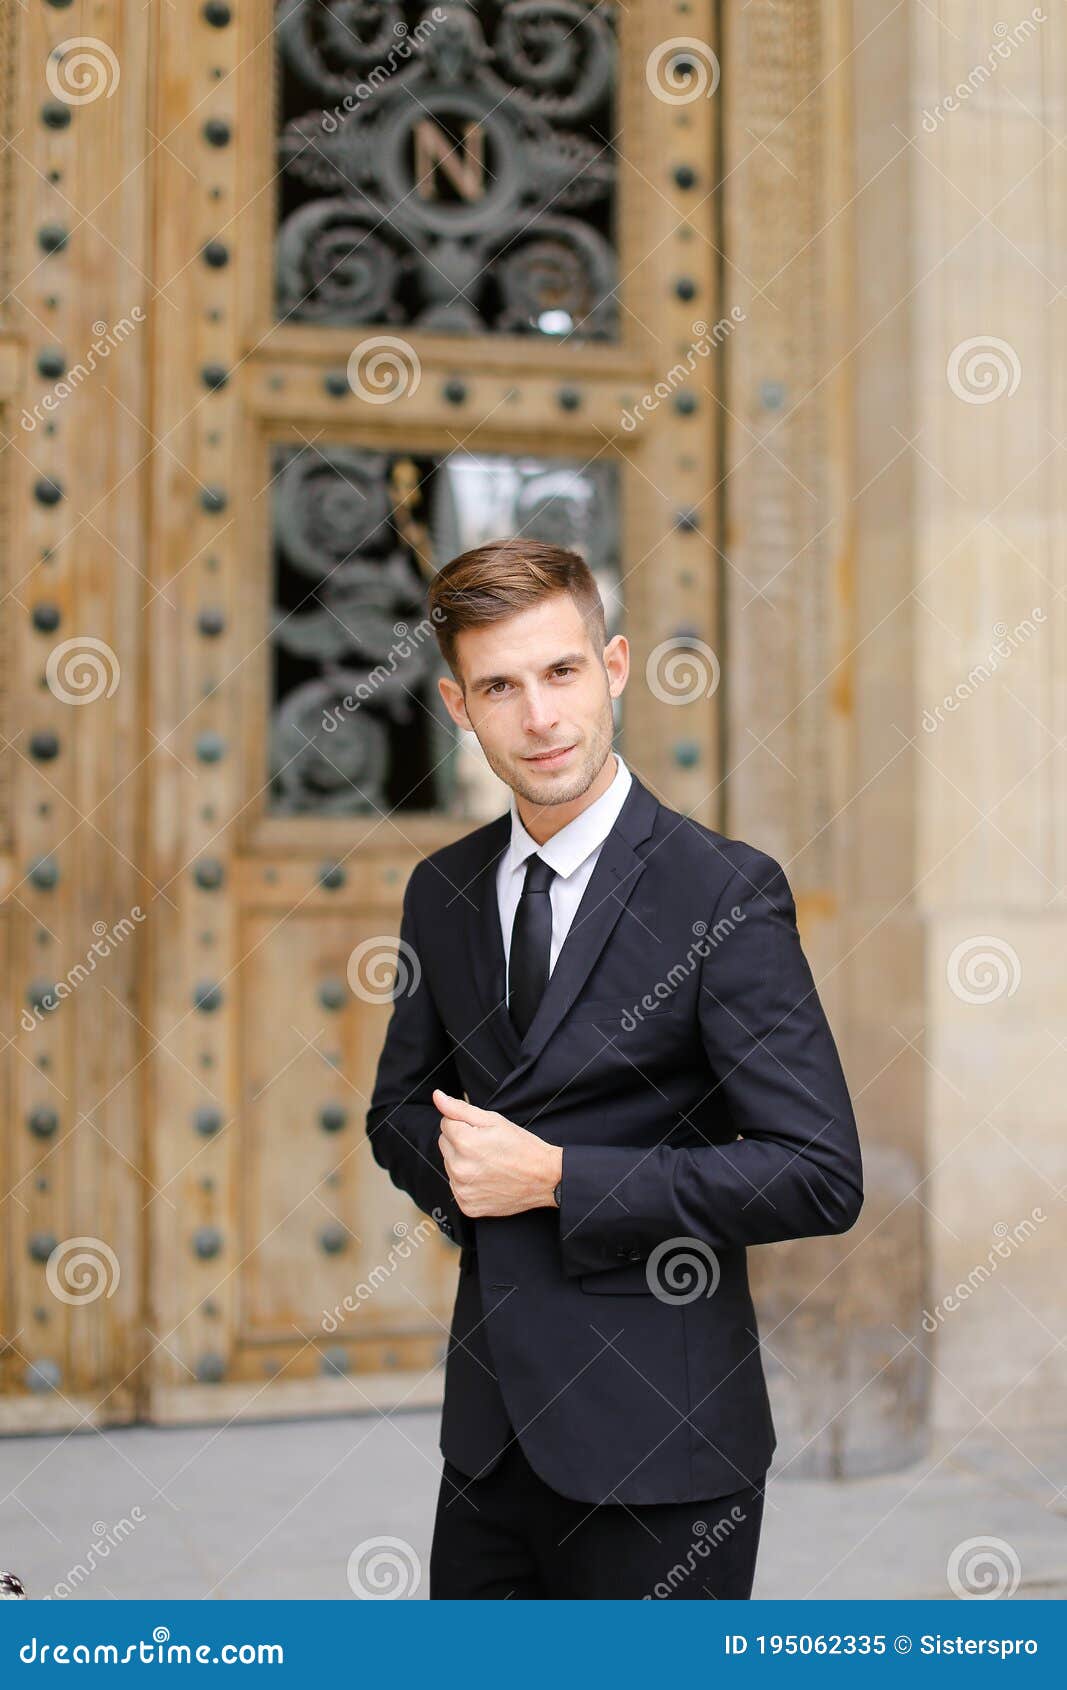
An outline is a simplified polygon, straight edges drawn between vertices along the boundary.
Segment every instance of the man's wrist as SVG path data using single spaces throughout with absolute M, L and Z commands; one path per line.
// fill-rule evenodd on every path
M 563 1153 L 561 1147 L 551 1147 L 553 1152 L 548 1168 L 547 1182 L 548 1186 L 548 1195 L 547 1200 L 548 1206 L 558 1208 L 560 1203 L 563 1168 Z

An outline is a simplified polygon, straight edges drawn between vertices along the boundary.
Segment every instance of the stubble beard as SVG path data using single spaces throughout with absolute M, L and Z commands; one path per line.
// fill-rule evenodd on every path
M 579 766 L 564 780 L 554 781 L 548 776 L 537 779 L 520 757 L 510 760 L 500 759 L 483 746 L 487 760 L 494 772 L 518 797 L 531 804 L 546 808 L 575 801 L 584 794 L 599 774 L 610 752 L 613 733 L 613 719 L 609 701 L 607 709 L 587 739 L 584 749 L 579 745 Z

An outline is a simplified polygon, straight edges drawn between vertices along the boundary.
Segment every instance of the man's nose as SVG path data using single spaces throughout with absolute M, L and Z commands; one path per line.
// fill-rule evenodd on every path
M 528 733 L 542 735 L 552 729 L 558 719 L 557 703 L 548 689 L 534 688 L 526 693 L 523 721 L 524 730 Z

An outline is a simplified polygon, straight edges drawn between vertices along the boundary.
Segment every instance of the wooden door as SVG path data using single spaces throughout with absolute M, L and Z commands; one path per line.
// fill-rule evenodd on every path
M 154 1206 L 154 1321 L 175 1338 L 154 1356 L 150 1411 L 159 1418 L 436 1401 L 455 1274 L 452 1248 L 390 1184 L 369 1154 L 363 1122 L 388 1013 L 401 888 L 418 857 L 503 809 L 506 797 L 475 748 L 459 743 L 436 698 L 437 650 L 424 612 L 426 579 L 451 554 L 500 532 L 522 531 L 582 546 L 634 645 L 635 675 L 622 722 L 626 748 L 682 802 L 715 786 L 710 686 L 672 716 L 670 746 L 644 668 L 655 647 L 714 640 L 713 419 L 693 320 L 713 321 L 713 102 L 652 91 L 658 31 L 634 7 L 390 5 L 354 11 L 306 3 L 246 6 L 214 29 L 162 9 L 155 202 L 182 212 L 157 218 L 154 268 L 176 309 L 156 341 L 153 488 L 152 723 L 162 747 L 151 768 L 153 877 L 169 891 L 154 928 L 154 1023 L 165 1030 L 153 1059 L 154 1176 L 183 1193 L 176 1210 Z M 687 21 L 708 39 L 707 6 Z
M 437 1401 L 456 1268 L 452 1248 L 391 1185 L 370 1156 L 363 1121 L 390 1006 L 402 886 L 420 856 L 503 810 L 507 795 L 441 712 L 424 589 L 435 568 L 469 544 L 514 531 L 582 548 L 632 649 L 633 675 L 620 718 L 623 751 L 668 800 L 710 821 L 717 816 L 718 365 L 737 320 L 719 315 L 714 6 L 693 0 L 675 37 L 654 8 L 563 1 L 347 7 L 318 0 L 147 9 L 99 5 L 93 14 L 122 71 L 118 89 L 42 131 L 33 87 L 22 114 L 38 149 L 65 147 L 63 168 L 95 180 L 112 219 L 77 279 L 79 323 L 122 300 L 145 307 L 118 386 L 63 443 L 88 517 L 96 491 L 136 567 L 84 572 L 124 632 L 135 685 L 91 719 L 92 753 L 71 778 L 104 794 L 120 779 L 125 861 L 83 829 L 77 861 L 98 902 L 97 854 L 106 860 L 119 910 L 139 889 L 147 918 L 135 941 L 136 1014 L 115 986 L 66 1044 L 94 1097 L 116 1069 L 108 1109 L 131 1108 L 121 1160 L 82 1140 L 126 1235 L 125 1307 L 102 1302 L 99 1354 L 123 1405 L 157 1420 L 332 1411 Z M 35 788 L 23 795 L 24 830 L 5 860 L 13 882 L 59 829 L 38 819 Z M 38 1093 L 9 1051 L 18 1100 L 8 1131 L 29 1176 L 42 1152 L 19 1118 Z M 18 21 L 36 63 L 64 36 L 61 12 Z M 34 916 L 9 904 L 17 980 L 29 978 Z M 29 1314 L 40 1271 L 15 1248 L 7 1279 Z M 50 517 L 24 496 L 25 545 L 45 546 Z M 19 672 L 23 698 L 37 697 L 37 647 Z M 64 910 L 72 932 L 98 907 L 91 899 Z M 15 1362 L 3 1379 L 13 1399 L 26 1389 Z M 118 1389 L 133 1350 L 136 1393 Z M 26 323 L 18 326 L 19 356 L 33 356 Z
M 0 531 L 3 751 L 0 761 L 0 953 L 3 957 L 2 1115 L 0 1125 L 3 1272 L 0 1278 L 0 1430 L 38 1430 L 125 1421 L 135 1416 L 149 1336 L 144 1309 L 146 1227 L 154 1203 L 172 1200 L 147 1182 L 144 1093 L 151 1007 L 144 999 L 146 942 L 157 904 L 144 832 L 144 770 L 150 754 L 143 698 L 149 329 L 154 306 L 143 159 L 150 128 L 151 18 L 138 7 L 93 6 L 94 38 L 77 36 L 72 12 L 46 5 L 4 8 L 0 21 L 0 413 Z

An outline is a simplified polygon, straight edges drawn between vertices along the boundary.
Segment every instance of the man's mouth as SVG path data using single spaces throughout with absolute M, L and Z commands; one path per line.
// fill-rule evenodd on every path
M 523 759 L 537 767 L 550 768 L 560 764 L 575 747 L 573 744 L 544 753 L 527 756 Z

